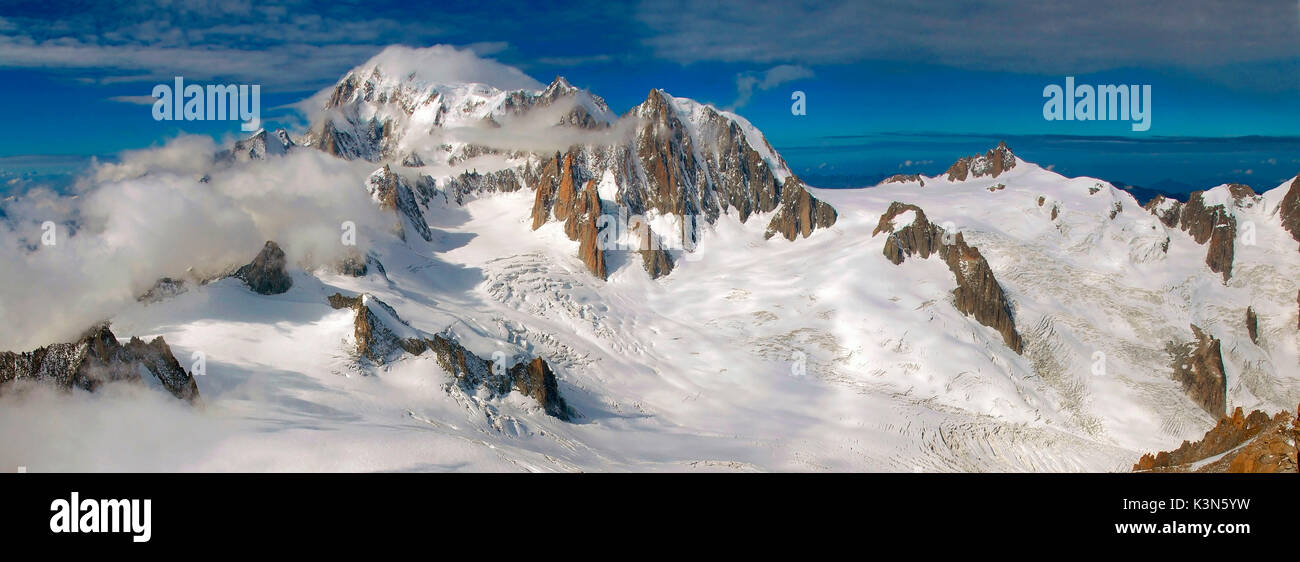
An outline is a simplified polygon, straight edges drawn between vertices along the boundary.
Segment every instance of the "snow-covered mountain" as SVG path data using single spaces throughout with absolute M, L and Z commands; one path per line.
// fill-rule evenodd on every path
M 168 423 L 139 427 L 137 417 L 112 415 L 137 406 L 135 396 L 6 397 L 0 415 L 26 421 L 0 453 L 32 468 L 187 470 L 768 470 L 1027 471 L 1128 470 L 1143 454 L 1198 439 L 1232 409 L 1291 410 L 1300 399 L 1300 177 L 1258 194 L 1244 186 L 1223 185 L 1195 193 L 1185 202 L 1157 198 L 1144 208 L 1128 193 L 1096 178 L 1067 178 L 1017 157 L 1005 144 L 963 159 L 939 176 L 897 176 L 870 188 L 827 190 L 803 185 L 754 125 L 737 115 L 657 90 L 623 114 L 561 78 L 537 90 L 437 80 L 416 63 L 429 53 L 392 47 L 321 93 L 311 127 L 302 137 L 262 132 L 220 153 L 203 173 L 154 171 L 186 190 L 205 184 L 268 207 L 271 198 L 247 187 L 250 177 L 292 182 L 300 171 L 326 167 L 338 184 L 361 195 L 366 209 L 318 211 L 344 228 L 292 239 L 253 220 L 254 234 L 277 239 L 233 262 L 191 264 L 111 315 L 116 333 L 164 337 L 177 357 L 206 356 L 206 374 L 195 377 L 202 408 L 158 408 Z M 161 443 L 159 455 L 92 454 L 123 433 Z M 300 203 L 337 186 L 294 185 L 289 205 Z M 108 422 L 71 431 L 58 417 L 93 416 Z

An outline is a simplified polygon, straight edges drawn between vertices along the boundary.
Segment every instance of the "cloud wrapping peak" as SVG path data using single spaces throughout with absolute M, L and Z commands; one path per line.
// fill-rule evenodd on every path
M 352 71 L 364 75 L 369 70 L 377 67 L 386 74 L 403 79 L 411 75 L 417 81 L 429 84 L 480 83 L 504 90 L 515 90 L 519 89 L 536 90 L 542 89 L 544 85 L 516 68 L 487 58 L 482 58 L 479 53 L 485 46 L 460 49 L 447 45 L 436 45 L 424 48 L 415 48 L 393 44 Z

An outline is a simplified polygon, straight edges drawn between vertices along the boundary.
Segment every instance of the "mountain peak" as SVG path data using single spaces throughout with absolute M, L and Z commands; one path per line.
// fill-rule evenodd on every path
M 964 181 L 970 177 L 986 177 L 995 178 L 1004 172 L 1014 168 L 1016 164 L 1016 157 L 1004 141 L 999 141 L 998 145 L 985 153 L 961 158 L 954 163 L 945 173 L 950 181 Z
M 557 75 L 547 87 L 545 91 L 546 93 L 550 93 L 554 92 L 559 93 L 570 93 L 578 90 L 562 75 Z

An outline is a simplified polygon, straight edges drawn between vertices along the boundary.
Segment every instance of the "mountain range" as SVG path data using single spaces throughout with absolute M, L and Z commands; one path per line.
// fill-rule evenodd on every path
M 205 190 L 264 172 L 289 183 L 303 167 L 321 168 L 365 198 L 372 209 L 321 219 L 342 229 L 310 234 L 310 245 L 266 231 L 242 259 L 191 264 L 149 284 L 79 341 L 0 355 L 0 382 L 32 379 L 79 391 L 51 399 L 65 408 L 90 408 L 103 381 L 143 380 L 195 405 L 166 411 L 199 438 L 164 442 L 149 470 L 700 470 L 1129 471 L 1144 454 L 1172 450 L 1249 411 L 1293 411 L 1300 398 L 1300 177 L 1262 191 L 1234 183 L 1192 192 L 1184 202 L 1153 193 L 1148 201 L 1098 178 L 1063 176 L 1020 158 L 1004 143 L 956 160 L 937 176 L 897 175 L 864 189 L 819 189 L 801 182 L 759 130 L 741 116 L 656 89 L 623 114 L 560 76 L 538 91 L 438 80 L 423 73 L 408 49 L 393 47 L 358 67 L 310 100 L 311 122 L 302 134 L 263 130 L 211 153 L 201 169 L 146 169 L 113 179 L 175 177 L 176 189 Z M 34 446 L 0 453 L 54 469 L 139 469 L 146 459 Z M 98 429 L 35 423 L 29 431 L 46 439 L 92 440 Z M 197 352 L 206 358 L 201 375 L 180 365 Z M 86 375 L 91 364 L 111 364 L 112 377 Z M 118 346 L 115 334 L 161 339 Z

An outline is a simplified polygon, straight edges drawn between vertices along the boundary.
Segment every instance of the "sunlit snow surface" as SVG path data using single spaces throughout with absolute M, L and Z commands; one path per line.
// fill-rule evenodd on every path
M 163 335 L 183 365 L 204 353 L 207 374 L 197 378 L 202 404 L 195 409 L 147 388 L 116 387 L 97 395 L 33 391 L 0 404 L 0 462 L 33 470 L 286 471 L 1100 471 L 1128 469 L 1142 452 L 1166 449 L 1201 435 L 1214 422 L 1172 380 L 1166 342 L 1191 340 L 1190 323 L 1222 339 L 1230 405 L 1279 411 L 1300 401 L 1295 299 L 1300 253 L 1274 214 L 1285 189 L 1273 189 L 1251 208 L 1233 208 L 1239 223 L 1254 222 L 1256 246 L 1238 245 L 1233 278 L 1227 285 L 1204 265 L 1205 248 L 1180 231 L 1167 229 L 1127 194 L 1091 178 L 1068 179 L 1023 161 L 1002 177 L 954 183 L 938 178 L 866 189 L 812 191 L 839 211 L 838 223 L 798 242 L 762 238 L 767 219 L 725 217 L 705 233 L 698 252 L 663 279 L 650 280 L 636 256 L 610 253 L 608 282 L 590 276 L 558 222 L 530 231 L 533 192 L 487 195 L 461 205 L 436 203 L 426 215 L 434 234 L 432 245 L 384 238 L 372 246 L 388 272 L 359 278 L 297 271 L 288 294 L 257 295 L 230 278 L 152 305 L 137 304 L 112 319 L 119 337 Z M 561 393 L 578 415 L 570 424 L 548 416 L 528 398 L 485 399 L 456 389 L 431 356 L 408 356 L 381 368 L 356 362 L 350 311 L 330 309 L 325 296 L 369 292 L 392 306 L 412 327 L 431 334 L 450 328 L 475 353 L 541 356 L 557 371 Z M 931 221 L 958 229 L 985 255 L 1015 307 L 1016 326 L 1027 342 L 1023 357 L 1006 348 L 999 334 L 956 311 L 949 296 L 956 283 L 942 260 L 912 257 L 896 267 L 881 254 L 886 235 L 871 236 L 881 214 L 893 200 L 920 205 Z M 1243 320 L 1248 304 L 1260 313 L 1260 345 L 1250 342 Z

